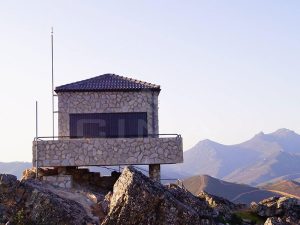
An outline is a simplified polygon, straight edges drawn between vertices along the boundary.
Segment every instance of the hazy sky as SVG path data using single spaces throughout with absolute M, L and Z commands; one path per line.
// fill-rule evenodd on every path
M 161 85 L 159 117 L 160 121 L 160 133 L 182 133 L 185 151 L 202 139 L 207 138 L 227 144 L 232 144 L 244 141 L 260 131 L 269 132 L 285 127 L 300 133 L 300 87 L 300 1 L 264 1 L 260 0 L 218 1 L 176 1 L 172 0 L 156 1 L 30 1 L 0 1 L 0 50 L 1 118 L 0 161 L 31 160 L 31 145 L 35 132 L 35 99 L 40 104 L 39 134 L 43 136 L 51 135 L 51 73 L 50 30 L 53 25 L 55 34 L 55 86 L 88 78 L 105 73 L 115 73 Z

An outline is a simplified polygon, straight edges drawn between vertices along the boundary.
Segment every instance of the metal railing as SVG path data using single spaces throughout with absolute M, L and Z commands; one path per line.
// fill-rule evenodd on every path
M 104 137 L 106 136 L 100 137 L 93 137 L 75 136 L 41 136 L 34 138 L 34 141 L 41 141 L 50 140 L 69 139 L 88 139 L 101 138 L 105 139 L 105 138 L 109 139 L 126 138 L 158 138 L 163 136 L 164 137 L 168 137 L 166 136 L 172 137 L 181 138 L 181 135 L 179 134 L 149 134 L 146 136 L 138 136 L 120 137 Z
M 175 184 L 179 187 L 185 190 L 187 190 L 182 180 L 177 178 L 161 178 L 160 180 L 162 184 L 162 181 L 176 181 L 173 183 L 169 183 L 171 184 Z M 126 167 L 124 166 L 119 166 L 118 170 L 113 168 L 111 168 L 104 166 L 99 166 L 106 169 L 110 171 L 122 172 L 121 171 Z M 149 170 L 147 170 L 137 166 L 132 166 L 136 169 L 142 172 L 143 173 L 149 173 Z

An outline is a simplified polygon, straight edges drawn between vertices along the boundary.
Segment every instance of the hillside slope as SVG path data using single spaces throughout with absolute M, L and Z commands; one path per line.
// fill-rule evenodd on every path
M 275 191 L 277 192 L 286 193 L 291 195 L 294 197 L 298 197 L 296 198 L 300 199 L 300 183 L 295 181 L 287 180 L 283 180 L 275 183 L 267 184 L 261 187 L 262 189 Z
M 254 201 L 258 202 L 266 198 L 274 196 L 280 196 L 279 194 L 273 193 L 266 190 L 262 190 L 248 185 L 232 183 L 220 180 L 207 175 L 199 175 L 188 178 L 183 181 L 184 186 L 192 193 L 195 195 L 199 195 L 203 191 L 207 192 L 207 193 L 227 199 L 235 203 L 240 203 L 249 204 Z

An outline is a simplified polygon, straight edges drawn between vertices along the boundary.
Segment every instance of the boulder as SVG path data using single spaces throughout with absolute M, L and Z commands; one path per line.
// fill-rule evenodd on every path
M 265 225 L 288 225 L 288 223 L 284 222 L 281 218 L 277 217 L 270 217 L 272 218 L 268 218 L 264 224 Z
M 7 174 L 0 174 L 0 191 L 7 190 L 12 188 L 16 186 L 18 182 L 17 177 L 13 175 Z
M 60 225 L 68 224 L 72 225 L 87 224 L 88 222 L 92 222 L 92 220 L 87 214 L 84 208 L 78 202 L 68 199 L 62 197 L 50 191 L 49 189 L 45 188 L 41 182 L 33 180 L 28 180 L 21 183 L 19 189 L 24 189 L 24 195 L 22 204 L 24 213 L 28 221 L 35 224 L 45 224 L 49 225 L 62 224 Z
M 171 185 L 166 187 L 159 183 L 153 181 L 132 167 L 126 167 L 114 186 L 113 193 L 110 201 L 108 214 L 101 225 L 128 225 L 132 224 L 139 225 L 179 225 L 187 224 L 200 225 L 205 224 L 209 225 L 216 224 L 215 221 L 217 214 L 209 205 L 206 201 L 198 198 L 187 191 L 175 185 Z
M 34 179 L 36 176 L 36 170 L 35 168 L 31 168 L 29 169 L 25 169 L 23 172 L 22 176 L 22 180 Z
M 266 222 L 266 223 L 273 224 L 279 223 L 280 224 L 300 224 L 300 203 L 298 199 L 287 197 L 272 197 L 267 199 L 266 199 L 258 203 L 251 203 L 251 207 L 252 211 L 258 214 L 259 216 L 264 217 L 270 217 Z
M 228 215 L 229 216 L 231 215 L 232 211 L 238 210 L 246 208 L 246 205 L 242 204 L 237 204 L 233 203 L 230 201 L 221 197 L 220 197 L 213 195 L 210 194 L 203 191 L 197 196 L 197 197 L 207 202 L 211 208 L 215 209 L 218 213 L 219 214 L 223 214 L 224 216 Z
M 19 184 L 19 182 L 16 177 L 16 176 L 5 174 L 0 174 L 0 224 L 5 223 L 9 220 L 9 218 L 15 214 L 15 210 L 14 210 L 17 204 L 19 197 L 17 197 L 17 188 Z
M 78 203 L 69 199 L 64 198 L 52 192 L 46 187 L 44 186 L 42 182 L 31 179 L 21 181 L 18 181 L 16 177 L 11 175 L 4 175 L 0 174 L 0 224 L 10 223 L 11 224 L 52 225 L 81 225 L 90 223 L 93 221 L 87 214 L 86 210 Z

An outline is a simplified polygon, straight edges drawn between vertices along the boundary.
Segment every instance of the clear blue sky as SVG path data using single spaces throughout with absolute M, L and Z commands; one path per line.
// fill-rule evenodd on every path
M 59 85 L 110 72 L 160 84 L 162 88 L 160 96 L 160 133 L 182 133 L 185 151 L 202 139 L 207 138 L 227 144 L 232 144 L 244 141 L 260 131 L 271 132 L 279 128 L 286 127 L 300 133 L 300 73 L 300 1 L 253 0 L 243 1 L 177 1 L 171 0 L 167 1 L 59 1 L 0 1 L 0 48 L 1 118 L 0 161 L 31 160 L 31 145 L 35 132 L 35 123 L 34 104 L 37 99 L 40 105 L 40 135 L 51 135 L 51 76 L 50 30 L 53 25 L 55 34 L 55 84 Z

